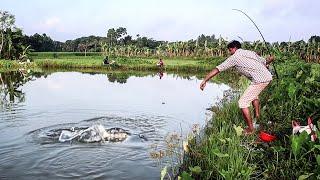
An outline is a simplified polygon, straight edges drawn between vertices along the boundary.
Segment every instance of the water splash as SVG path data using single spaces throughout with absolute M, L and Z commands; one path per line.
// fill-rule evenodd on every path
M 127 138 L 130 134 L 129 132 L 121 128 L 113 128 L 107 129 L 102 125 L 94 125 L 85 129 L 80 129 L 70 128 L 70 130 L 62 130 L 59 136 L 59 141 L 62 142 L 66 142 L 75 141 L 88 143 L 97 142 L 111 141 L 112 142 L 120 142 L 126 140 Z

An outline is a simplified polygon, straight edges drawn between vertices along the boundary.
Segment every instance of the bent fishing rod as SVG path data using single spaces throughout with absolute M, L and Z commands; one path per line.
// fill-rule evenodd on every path
M 254 25 L 258 31 L 262 38 L 265 45 L 265 48 L 266 46 L 268 52 L 271 53 L 271 52 L 268 46 L 267 45 L 264 37 L 260 30 L 256 24 L 252 19 L 253 18 L 249 18 L 251 17 L 249 16 L 244 12 L 238 9 L 231 9 L 237 11 L 238 11 L 245 15 Z M 274 63 L 272 63 L 277 80 L 278 79 L 279 79 L 277 71 Z

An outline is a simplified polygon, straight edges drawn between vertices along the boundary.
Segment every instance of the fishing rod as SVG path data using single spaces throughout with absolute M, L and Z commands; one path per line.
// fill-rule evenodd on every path
M 252 19 L 250 16 L 249 16 L 244 12 L 238 9 L 231 9 L 237 11 L 238 11 L 245 15 L 254 25 L 260 34 L 262 38 L 266 48 L 268 49 L 266 50 L 270 53 L 271 52 L 268 46 L 267 45 L 264 37 L 260 30 L 256 24 Z M 273 65 L 274 71 L 277 78 L 278 79 L 279 79 L 277 71 L 274 63 L 271 65 Z

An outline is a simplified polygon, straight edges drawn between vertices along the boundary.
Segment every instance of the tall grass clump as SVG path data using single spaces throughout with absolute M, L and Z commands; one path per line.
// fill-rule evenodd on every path
M 34 66 L 34 64 L 32 63 L 22 62 L 11 60 L 0 60 L 0 71 L 8 71 L 17 70 L 23 68 L 33 68 Z
M 17 68 L 18 66 L 18 64 L 16 62 L 8 60 L 1 60 L 0 63 L 0 68 L 3 69 Z
M 231 102 L 222 102 L 221 105 L 214 108 L 214 117 L 208 124 L 201 139 L 194 138 L 193 140 L 189 141 L 189 152 L 186 154 L 185 161 L 182 168 L 185 173 L 189 171 L 190 167 L 200 166 L 202 172 L 198 174 L 189 173 L 192 178 L 199 179 L 249 179 L 252 175 L 255 169 L 255 165 L 251 161 L 253 153 L 248 147 L 248 143 L 254 140 L 250 137 L 245 137 L 241 136 L 242 129 L 240 126 L 244 122 L 241 115 L 236 101 L 231 99 Z

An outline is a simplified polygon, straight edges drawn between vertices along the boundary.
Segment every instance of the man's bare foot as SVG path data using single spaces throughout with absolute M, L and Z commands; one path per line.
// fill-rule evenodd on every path
M 250 135 L 254 133 L 255 132 L 254 129 L 249 128 L 245 128 L 247 129 L 244 129 L 243 133 L 245 134 L 243 135 Z

